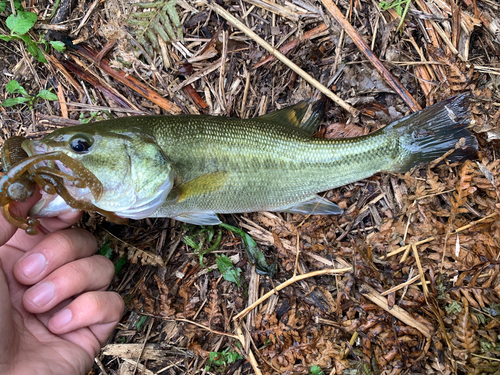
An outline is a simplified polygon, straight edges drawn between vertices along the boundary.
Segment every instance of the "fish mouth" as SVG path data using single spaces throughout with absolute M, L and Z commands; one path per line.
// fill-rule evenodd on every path
M 24 140 L 21 145 L 22 149 L 27 153 L 29 157 L 36 155 L 43 154 L 48 152 L 48 149 L 46 145 L 39 141 L 33 140 Z
M 40 185 L 41 198 L 31 209 L 29 213 L 30 216 L 39 217 L 52 217 L 69 212 L 75 212 L 77 210 L 68 205 L 60 195 L 47 193 L 44 188 Z M 46 154 L 50 152 L 49 148 L 43 143 L 36 140 L 24 140 L 21 145 L 22 149 L 26 152 L 29 158 L 38 155 Z M 74 174 L 72 170 L 58 160 L 42 160 L 33 167 L 36 169 L 42 167 L 53 170 L 58 170 L 69 176 L 73 176 Z M 90 194 L 89 188 L 79 189 L 65 179 L 64 184 L 66 190 L 71 197 L 77 197 L 78 195 L 85 196 Z
M 28 154 L 28 157 L 31 157 L 35 155 L 42 155 L 50 152 L 50 151 L 46 144 L 36 140 L 24 140 L 21 145 L 22 149 Z M 53 169 L 58 169 L 68 175 L 73 177 L 73 171 L 61 162 L 57 160 L 53 161 L 42 161 L 36 165 L 39 167 L 47 167 Z
M 29 158 L 36 155 L 40 155 L 45 154 L 49 152 L 47 146 L 39 141 L 31 140 L 24 140 L 21 145 L 22 149 L 26 152 Z M 40 163 L 36 164 L 36 167 L 50 167 L 55 168 L 55 165 L 50 166 L 48 161 L 41 161 Z

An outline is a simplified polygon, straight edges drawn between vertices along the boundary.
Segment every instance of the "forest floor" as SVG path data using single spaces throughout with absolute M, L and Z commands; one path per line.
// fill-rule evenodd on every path
M 147 219 L 124 225 L 111 224 L 95 213 L 87 213 L 78 225 L 91 230 L 99 240 L 102 253 L 114 260 L 117 272 L 112 286 L 125 300 L 126 312 L 89 374 L 463 374 L 500 374 L 500 162 L 498 158 L 500 131 L 500 4 L 491 0 L 405 0 L 392 2 L 331 0 L 233 0 L 214 2 L 187 0 L 138 4 L 125 0 L 61 2 L 52 22 L 53 1 L 25 0 L 23 8 L 39 15 L 36 23 L 21 40 L 0 41 L 0 92 L 2 100 L 17 97 L 32 98 L 14 106 L 0 106 L 1 142 L 15 134 L 37 139 L 57 128 L 102 119 L 145 114 L 204 114 L 248 118 L 271 112 L 306 99 L 328 96 L 326 115 L 315 136 L 333 138 L 366 135 L 419 109 L 460 93 L 470 93 L 471 128 L 481 147 L 477 160 L 424 164 L 403 175 L 383 173 L 323 194 L 346 211 L 339 216 L 308 216 L 265 212 L 219 216 L 232 227 L 200 227 L 166 219 Z M 10 2 L 1 2 L 7 6 L 0 14 L 0 34 L 9 35 Z M 263 269 L 249 261 L 248 252 L 260 250 L 271 267 Z M 62 53 L 48 45 L 33 43 L 43 40 L 67 42 Z M 15 79 L 27 93 L 8 93 L 7 83 Z M 35 96 L 47 88 L 57 95 L 57 100 Z M 278 48 L 286 58 L 270 56 Z

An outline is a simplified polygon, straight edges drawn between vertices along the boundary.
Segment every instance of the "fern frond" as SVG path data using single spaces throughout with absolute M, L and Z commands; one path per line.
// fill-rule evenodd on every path
M 152 54 L 153 50 L 159 51 L 158 37 L 167 43 L 177 40 L 183 41 L 182 26 L 176 8 L 176 0 L 163 0 L 149 3 L 137 3 L 134 5 L 146 11 L 131 13 L 126 22 L 134 29 L 131 32 L 144 47 L 148 54 Z

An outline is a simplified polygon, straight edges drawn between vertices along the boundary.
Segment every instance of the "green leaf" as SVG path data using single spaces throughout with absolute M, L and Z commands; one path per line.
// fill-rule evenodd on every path
M 27 93 L 17 80 L 13 80 L 9 81 L 5 87 L 5 88 L 8 92 L 13 94 L 17 93 L 21 93 L 25 95 L 27 95 Z
M 66 47 L 64 43 L 60 41 L 50 41 L 51 46 L 56 50 L 60 52 L 62 52 L 64 51 Z
M 115 274 L 118 274 L 126 263 L 127 263 L 127 259 L 126 256 L 124 256 L 120 258 L 114 263 L 115 269 Z
M 197 231 L 193 234 L 188 236 L 183 237 L 183 242 L 194 249 L 194 254 L 198 254 L 200 265 L 205 268 L 203 261 L 203 256 L 215 250 L 219 247 L 222 237 L 222 231 L 219 230 L 217 237 L 212 245 L 208 248 L 204 247 L 210 244 L 214 237 L 215 231 L 213 227 L 203 228 L 205 227 L 195 227 Z
M 113 252 L 113 250 L 110 245 L 110 243 L 108 240 L 99 250 L 99 255 L 105 256 L 106 258 L 111 259 Z
M 220 352 L 209 352 L 209 356 L 205 370 L 208 371 L 213 367 L 218 371 L 221 372 L 229 365 L 243 358 L 238 352 L 234 351 L 234 352 L 230 351 L 229 347 Z
M 21 0 L 14 0 L 14 7 L 17 12 L 23 12 L 24 10 L 24 9 L 21 3 Z
M 389 9 L 389 3 L 385 1 L 381 1 L 379 5 L 382 10 L 386 10 Z
M 137 322 L 136 325 L 135 324 L 137 330 L 140 331 L 144 325 L 144 324 L 146 321 L 148 317 L 146 316 L 141 316 Z
M 22 97 L 17 97 L 15 98 L 10 98 L 5 100 L 2 104 L 3 107 L 8 107 L 20 104 L 25 103 L 30 101 L 30 98 Z
M 269 265 L 266 263 L 265 256 L 259 248 L 256 242 L 246 233 L 240 229 L 224 223 L 218 224 L 228 230 L 240 236 L 242 239 L 245 251 L 251 263 L 255 264 L 257 273 L 268 276 L 272 278 L 275 272 L 275 265 Z
M 195 242 L 193 238 L 195 236 L 186 236 L 183 238 L 183 242 L 190 247 L 198 251 L 201 246 L 201 244 Z
M 313 365 L 310 369 L 309 375 L 323 375 L 324 373 L 321 368 L 321 367 L 317 365 Z
M 43 53 L 35 42 L 33 42 L 29 36 L 29 35 L 26 34 L 21 36 L 26 45 L 27 50 L 39 61 L 43 63 L 47 63 L 47 61 L 44 56 Z
M 16 39 L 14 37 L 5 35 L 0 35 L 0 40 L 2 40 L 8 42 L 12 40 L 12 39 Z
M 16 34 L 20 35 L 25 34 L 32 28 L 37 21 L 37 14 L 30 12 L 21 11 L 16 15 L 12 14 L 7 18 L 6 23 L 7 27 L 11 30 L 11 34 Z
M 396 5 L 395 9 L 398 15 L 401 16 L 403 11 L 403 9 L 401 5 L 399 4 L 397 5 Z
M 457 314 L 462 310 L 462 307 L 460 303 L 456 301 L 452 301 L 451 303 L 444 307 L 448 315 L 452 315 Z
M 37 96 L 37 97 L 48 100 L 53 101 L 57 101 L 58 99 L 57 95 L 53 93 L 48 90 L 41 90 Z
M 0 2 L 0 12 L 4 12 L 6 9 L 6 2 L 2 2 L 4 1 Z
M 241 269 L 233 266 L 231 259 L 224 255 L 216 255 L 216 261 L 218 268 L 222 275 L 225 280 L 235 283 L 241 288 Z

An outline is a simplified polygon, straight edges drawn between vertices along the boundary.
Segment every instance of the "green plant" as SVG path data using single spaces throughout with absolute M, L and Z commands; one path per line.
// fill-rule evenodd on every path
M 443 299 L 443 301 L 446 297 L 446 292 L 447 288 L 445 284 L 445 280 L 446 280 L 444 275 L 439 275 L 437 278 L 435 286 L 435 288 L 438 294 L 437 297 L 439 299 Z
M 462 309 L 462 307 L 460 303 L 456 301 L 454 301 L 452 302 L 446 306 L 445 307 L 446 313 L 449 315 L 454 315 L 459 313 Z
M 99 112 L 91 111 L 90 113 L 90 117 L 85 117 L 85 114 L 83 113 L 80 114 L 79 119 L 80 123 L 85 124 L 95 121 L 100 121 L 112 118 L 111 113 L 108 111 L 103 111 L 103 113 L 107 116 L 102 116 Z
M 264 255 L 260 249 L 255 241 L 246 233 L 240 229 L 224 223 L 221 223 L 220 226 L 228 230 L 241 237 L 244 248 L 248 258 L 252 264 L 256 264 L 256 272 L 262 275 L 268 276 L 272 278 L 274 275 L 275 269 L 275 265 L 268 265 Z
M 386 10 L 394 8 L 395 10 L 401 18 L 400 22 L 397 29 L 399 31 L 403 23 L 409 8 L 411 1 L 412 0 L 389 0 L 387 1 L 381 1 L 379 5 L 382 10 Z
M 485 315 L 478 312 L 472 312 L 476 317 L 477 320 L 480 325 L 486 325 L 487 323 L 487 317 Z
M 37 14 L 32 12 L 25 11 L 20 1 L 16 0 L 13 2 L 14 6 L 14 12 L 7 17 L 6 22 L 6 26 L 10 31 L 10 35 L 0 35 L 0 40 L 8 42 L 13 41 L 20 41 L 24 42 L 29 53 L 33 55 L 37 60 L 43 63 L 48 63 L 39 47 L 44 45 L 45 49 L 48 46 L 47 41 L 43 40 L 39 41 L 34 41 L 28 33 L 33 27 L 37 21 Z M 56 41 L 51 41 L 50 43 L 57 51 L 64 51 L 64 43 Z M 6 2 L 0 2 L 0 9 L 7 10 Z
M 234 267 L 230 258 L 225 255 L 216 255 L 216 263 L 220 272 L 225 280 L 236 283 L 241 288 L 241 274 L 242 270 L 238 267 Z
M 138 331 L 142 330 L 143 327 L 148 317 L 146 316 L 141 316 L 137 322 L 136 322 L 135 326 L 137 330 Z
M 489 306 L 491 307 L 483 307 L 483 311 L 484 311 L 489 314 L 493 317 L 496 317 L 500 315 L 500 304 L 496 303 L 494 303 Z
M 321 368 L 321 367 L 317 365 L 313 365 L 310 369 L 309 375 L 323 375 L 324 373 Z
M 209 357 L 205 370 L 208 371 L 213 368 L 217 371 L 222 371 L 229 365 L 243 358 L 238 352 L 234 351 L 230 351 L 229 347 L 220 352 L 210 352 Z
M 143 12 L 131 13 L 127 23 L 133 27 L 132 33 L 144 47 L 149 55 L 153 55 L 153 50 L 159 50 L 158 38 L 160 38 L 166 43 L 171 43 L 172 40 L 183 40 L 182 28 L 178 14 L 176 10 L 176 0 L 162 0 L 146 3 L 136 3 L 133 5 L 146 10 Z M 175 29 L 172 27 L 172 23 Z
M 481 338 L 480 343 L 481 351 L 483 352 L 487 352 L 491 351 L 496 350 L 495 345 L 489 341 L 482 339 Z
M 110 243 L 108 240 L 98 251 L 99 255 L 100 255 L 104 256 L 111 260 L 113 254 L 113 250 L 111 246 L 110 247 Z M 126 264 L 127 260 L 126 256 L 123 256 L 114 261 L 113 262 L 115 269 L 115 274 L 118 274 L 125 264 Z
M 203 261 L 203 256 L 215 250 L 219 247 L 222 237 L 222 231 L 218 230 L 217 236 L 214 241 L 215 231 L 214 227 L 211 226 L 206 228 L 202 227 L 193 227 L 196 228 L 193 234 L 185 236 L 183 239 L 183 242 L 190 247 L 194 249 L 194 254 L 197 254 L 199 258 L 199 262 L 202 267 L 205 267 Z
M 11 80 L 5 87 L 8 92 L 12 94 L 19 94 L 20 96 L 15 97 L 6 99 L 1 105 L 4 107 L 8 107 L 13 106 L 19 104 L 27 104 L 31 110 L 35 106 L 39 99 L 44 99 L 54 101 L 58 100 L 58 96 L 48 90 L 41 90 L 38 94 L 34 96 L 29 94 L 16 80 Z

